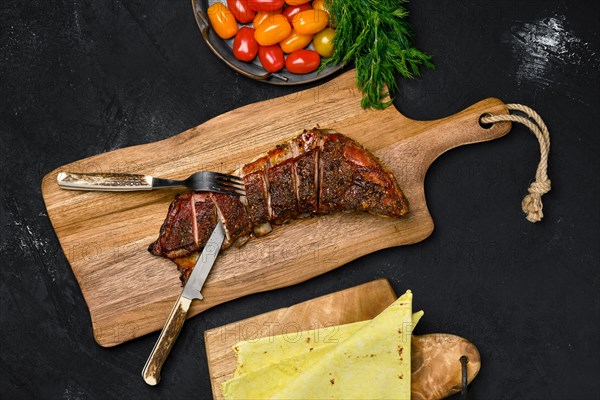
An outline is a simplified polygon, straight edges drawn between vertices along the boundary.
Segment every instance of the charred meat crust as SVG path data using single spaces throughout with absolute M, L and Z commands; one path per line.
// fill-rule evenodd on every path
M 238 238 L 249 235 L 252 229 L 247 212 L 237 196 L 226 195 L 222 194 L 212 193 L 210 195 L 217 208 L 217 214 L 225 229 L 226 239 L 222 247 L 227 248 L 231 246 Z M 206 237 L 208 238 L 213 230 L 211 228 Z
M 376 158 L 360 145 L 352 140 L 340 134 L 335 133 L 322 136 L 320 150 L 320 167 L 321 177 L 319 197 L 319 213 L 327 213 L 335 211 L 363 211 L 382 216 L 400 217 L 408 212 L 408 203 L 401 191 L 399 186 L 391 173 L 382 166 Z
M 227 248 L 239 240 L 249 238 L 253 229 L 257 237 L 270 231 L 270 223 L 283 224 L 295 218 L 341 211 L 361 211 L 388 217 L 400 217 L 408 213 L 408 203 L 392 173 L 381 164 L 379 160 L 358 143 L 342 134 L 314 129 L 302 133 L 290 141 L 278 146 L 263 156 L 243 166 L 239 172 L 244 181 L 246 196 L 242 198 L 228 195 L 186 192 L 177 196 L 171 204 L 157 240 L 149 246 L 149 251 L 153 254 L 173 259 L 181 272 L 183 282 L 187 279 L 201 250 L 205 245 L 219 218 L 225 227 L 226 239 L 222 247 Z
M 301 217 L 305 217 L 315 214 L 318 210 L 318 166 L 319 154 L 318 143 L 320 135 L 320 131 L 314 130 L 306 131 L 299 135 L 294 141 L 297 155 L 294 161 L 294 165 L 296 177 L 296 185 L 298 208 L 298 212 Z
M 248 205 L 247 208 L 251 224 L 254 226 L 263 224 L 269 221 L 268 202 L 268 190 L 265 175 L 267 167 L 267 156 L 258 159 L 251 163 L 245 165 L 242 169 L 242 174 L 246 191 L 246 196 Z
M 168 215 L 160 230 L 159 238 L 149 246 L 149 251 L 153 254 L 173 259 L 186 256 L 204 247 L 212 231 L 216 225 L 216 211 L 214 203 L 207 198 L 206 194 L 200 193 L 186 192 L 176 196 L 169 208 Z
M 297 186 L 298 208 L 298 213 L 303 216 L 310 216 L 318 211 L 317 171 L 318 172 L 317 164 L 318 162 L 318 150 L 315 149 L 308 152 L 302 157 L 300 157 L 294 161 L 295 167 Z
M 294 159 L 289 144 L 286 143 L 269 152 L 269 158 L 268 183 L 270 203 L 270 221 L 278 225 L 286 223 L 297 216 L 296 180 L 294 166 Z
M 184 193 L 177 196 L 171 204 L 167 216 L 160 230 L 159 240 L 150 245 L 149 250 L 152 254 L 164 256 L 170 258 L 175 258 L 186 255 L 196 250 L 196 244 L 194 236 L 193 222 L 192 197 L 192 193 Z

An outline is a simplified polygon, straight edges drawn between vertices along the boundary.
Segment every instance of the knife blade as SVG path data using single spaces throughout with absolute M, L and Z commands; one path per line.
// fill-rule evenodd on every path
M 145 382 L 150 385 L 155 385 L 159 382 L 161 369 L 173 346 L 182 328 L 193 299 L 203 300 L 201 290 L 218 255 L 225 237 L 225 232 L 221 221 L 218 221 L 216 226 L 198 259 L 190 276 L 181 294 L 175 304 L 142 371 L 142 376 Z

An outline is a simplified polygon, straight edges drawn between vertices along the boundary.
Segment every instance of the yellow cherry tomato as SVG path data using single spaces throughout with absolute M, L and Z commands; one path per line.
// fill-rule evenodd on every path
M 253 21 L 253 27 L 256 29 L 261 24 L 266 21 L 273 21 L 273 16 L 281 13 L 281 9 L 276 11 L 268 12 L 258 12 L 255 17 Z
M 292 29 L 286 17 L 281 14 L 277 14 L 257 26 L 255 33 L 255 39 L 260 45 L 265 46 L 273 45 L 281 41 L 291 34 Z
M 279 43 L 282 50 L 286 53 L 290 53 L 294 51 L 302 49 L 309 45 L 314 35 L 305 35 L 299 34 L 293 29 L 291 34 Z
M 219 37 L 223 39 L 228 39 L 236 35 L 238 31 L 238 25 L 234 16 L 228 8 L 224 4 L 217 2 L 208 8 L 207 13 L 212 27 Z
M 297 14 L 293 17 L 292 22 L 294 28 L 298 33 L 303 34 L 314 34 L 322 30 L 329 25 L 329 16 L 327 12 L 320 10 L 311 9 L 303 11 Z
M 333 39 L 335 35 L 335 30 L 331 28 L 326 28 L 319 32 L 314 36 L 313 43 L 315 49 L 322 57 L 327 58 L 332 56 L 334 50 Z
M 311 0 L 285 0 L 285 3 L 291 6 L 295 6 L 304 4 L 309 2 Z

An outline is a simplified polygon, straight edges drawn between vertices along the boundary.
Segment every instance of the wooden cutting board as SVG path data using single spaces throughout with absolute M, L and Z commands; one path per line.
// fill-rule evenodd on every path
M 335 326 L 374 318 L 398 298 L 387 279 L 380 279 L 301 303 L 205 331 L 205 344 L 213 396 L 217 400 L 223 399 L 221 384 L 232 378 L 236 368 L 236 357 L 232 348 L 238 341 L 253 340 L 271 335 L 290 334 L 290 338 L 294 338 L 294 332 L 332 326 L 330 339 L 334 339 Z M 480 357 L 477 348 L 465 339 L 453 335 L 443 334 L 413 336 L 412 347 L 413 372 L 412 376 L 413 400 L 437 398 L 443 398 L 459 391 L 461 372 L 460 357 L 465 354 L 469 359 L 467 364 L 468 382 L 472 381 L 480 369 Z M 430 373 L 435 369 L 436 374 Z
M 193 302 L 189 317 L 215 305 L 249 294 L 295 284 L 331 270 L 368 253 L 387 247 L 414 243 L 425 239 L 434 229 L 426 204 L 423 185 L 427 168 L 442 153 L 457 146 L 499 138 L 509 131 L 511 123 L 499 123 L 486 130 L 479 125 L 479 118 L 483 113 L 506 114 L 507 110 L 502 102 L 496 99 L 484 100 L 453 116 L 433 121 L 417 121 L 406 118 L 392 106 L 383 111 L 363 110 L 360 106 L 360 93 L 354 86 L 356 72 L 352 70 L 320 86 L 283 97 L 245 106 L 216 117 L 196 127 L 162 141 L 120 149 L 81 160 L 58 168 L 43 178 L 42 191 L 48 214 L 64 252 L 72 268 L 90 311 L 96 341 L 103 346 L 113 346 L 162 328 L 175 300 L 181 291 L 179 274 L 171 261 L 150 254 L 146 248 L 157 236 L 170 202 L 179 190 L 121 193 L 82 192 L 62 190 L 56 184 L 57 172 L 130 172 L 162 177 L 183 178 L 199 170 L 231 171 L 290 138 L 300 129 L 317 126 L 334 129 L 353 138 L 370 150 L 394 173 L 411 205 L 409 216 L 401 219 L 392 219 L 363 214 L 342 213 L 297 221 L 276 229 L 267 237 L 250 241 L 243 248 L 224 251 L 214 267 L 203 291 L 204 301 Z

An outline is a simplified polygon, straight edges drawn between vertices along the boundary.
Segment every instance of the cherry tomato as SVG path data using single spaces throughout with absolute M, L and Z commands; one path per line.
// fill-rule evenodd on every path
M 297 6 L 303 4 L 309 3 L 310 0 L 285 0 L 285 4 L 286 3 L 291 6 Z
M 255 29 L 256 28 L 261 24 L 266 21 L 268 21 L 272 22 L 273 20 L 273 16 L 281 13 L 281 10 L 277 10 L 273 12 L 258 12 L 255 17 L 253 21 L 253 25 Z
M 226 6 L 218 2 L 208 8 L 207 13 L 212 26 L 217 35 L 223 39 L 228 39 L 234 36 L 238 31 L 238 26 L 234 16 Z
M 301 34 L 314 34 L 322 30 L 329 25 L 329 16 L 327 12 L 320 10 L 311 9 L 311 10 L 302 11 L 294 16 L 292 23 L 297 32 Z
M 335 28 L 336 26 L 336 21 L 335 16 L 332 16 L 331 13 L 325 4 L 325 0 L 314 0 L 312 3 L 312 8 L 314 9 L 321 10 L 327 12 L 330 18 L 331 26 L 331 27 Z
M 332 56 L 334 49 L 333 43 L 333 39 L 335 35 L 335 30 L 331 28 L 327 28 L 317 33 L 314 37 L 313 44 L 316 51 L 323 57 L 327 58 Z
M 233 42 L 233 53 L 235 58 L 241 61 L 249 62 L 253 60 L 256 56 L 258 52 L 258 44 L 254 37 L 254 30 L 256 29 L 244 26 L 237 33 Z
M 286 62 L 284 56 L 283 52 L 280 46 L 276 44 L 268 46 L 259 46 L 258 54 L 259 60 L 266 71 L 273 73 L 277 72 L 283 68 Z
M 308 10 L 312 9 L 310 3 L 305 3 L 300 5 L 294 6 L 288 6 L 283 12 L 283 14 L 288 20 L 291 24 L 294 16 L 298 14 L 299 12 Z
M 312 8 L 315 9 L 325 11 L 329 13 L 325 6 L 325 1 L 323 0 L 314 0 L 312 3 Z
M 247 23 L 253 20 L 254 16 L 255 16 L 256 12 L 250 9 L 248 5 L 248 0 L 227 0 L 227 4 L 229 9 L 239 23 Z
M 294 30 L 292 30 L 291 34 L 286 38 L 279 43 L 282 49 L 286 53 L 290 53 L 297 50 L 305 48 L 309 44 L 313 38 L 313 35 L 303 35 L 299 34 Z
M 288 71 L 295 74 L 302 74 L 309 73 L 315 71 L 319 67 L 320 63 L 320 56 L 315 50 L 297 50 L 288 55 L 286 60 L 285 65 Z
M 248 4 L 251 10 L 258 11 L 271 12 L 283 8 L 284 4 L 284 0 L 248 0 Z
M 269 46 L 277 43 L 289 36 L 292 30 L 291 26 L 285 17 L 281 14 L 277 14 L 272 16 L 272 21 L 268 20 L 258 25 L 255 32 L 255 40 L 262 46 Z

